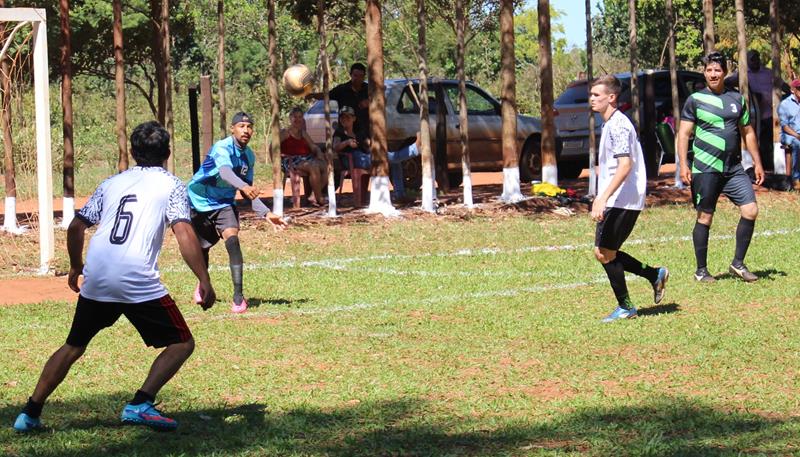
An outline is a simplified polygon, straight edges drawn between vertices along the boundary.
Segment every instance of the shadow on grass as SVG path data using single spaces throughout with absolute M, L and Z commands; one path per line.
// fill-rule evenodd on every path
M 249 298 L 248 301 L 248 307 L 258 307 L 262 305 L 286 306 L 291 307 L 298 307 L 303 305 L 310 301 L 306 298 L 292 300 L 281 298 L 271 298 L 267 299 L 263 298 Z
M 677 312 L 681 310 L 680 305 L 673 303 L 666 304 L 662 304 L 644 308 L 639 308 L 636 313 L 640 316 L 655 316 L 663 314 L 669 314 Z
M 142 427 L 124 427 L 117 422 L 117 410 L 109 411 L 112 404 L 120 407 L 125 402 L 123 393 L 110 396 L 89 397 L 78 403 L 53 403 L 46 408 L 43 418 L 55 428 L 28 436 L 17 436 L 6 426 L 0 433 L 1 449 L 8 455 L 71 456 L 104 455 L 330 455 L 335 456 L 414 455 L 510 455 L 571 452 L 604 455 L 718 456 L 766 453 L 791 453 L 800 436 L 800 422 L 796 419 L 781 420 L 750 413 L 724 410 L 696 401 L 682 398 L 642 399 L 638 404 L 622 406 L 582 407 L 544 422 L 536 422 L 510 416 L 492 415 L 486 418 L 458 414 L 441 416 L 441 407 L 418 399 L 367 402 L 328 409 L 303 406 L 283 411 L 273 411 L 261 404 L 245 404 L 241 406 L 172 411 L 182 426 L 174 433 L 157 433 Z M 10 426 L 19 406 L 0 408 L 0 419 Z
M 787 273 L 786 272 L 773 269 L 767 269 L 763 270 L 755 270 L 751 272 L 761 280 L 774 280 L 778 277 L 786 277 Z M 732 279 L 740 280 L 739 277 L 734 275 L 729 272 L 725 272 L 714 277 L 719 280 Z

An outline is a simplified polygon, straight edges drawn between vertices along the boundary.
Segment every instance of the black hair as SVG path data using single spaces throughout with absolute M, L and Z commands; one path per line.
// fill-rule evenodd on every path
M 358 62 L 353 64 L 352 64 L 350 68 L 350 73 L 351 73 L 355 70 L 360 70 L 366 73 L 366 68 L 363 63 Z
M 162 166 L 164 161 L 170 156 L 170 135 L 157 121 L 150 121 L 140 124 L 135 127 L 130 136 L 131 150 L 131 154 L 139 166 Z
M 728 70 L 727 65 L 727 58 L 722 54 L 718 52 L 712 52 L 706 56 L 703 60 L 704 68 L 713 63 L 717 63 L 722 69 L 726 74 Z

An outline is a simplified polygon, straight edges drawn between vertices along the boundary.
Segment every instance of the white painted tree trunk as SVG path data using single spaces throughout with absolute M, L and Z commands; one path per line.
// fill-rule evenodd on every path
M 430 212 L 434 212 L 436 208 L 434 204 L 434 179 L 431 175 L 431 177 L 423 177 L 422 188 L 422 200 L 421 204 L 424 211 Z
M 548 183 L 552 184 L 556 186 L 558 185 L 558 174 L 556 165 L 542 165 L 542 181 Z
M 468 173 L 463 174 L 463 178 L 462 182 L 464 195 L 463 196 L 464 202 L 464 206 L 468 208 L 474 208 L 473 196 L 471 176 L 471 173 L 467 172 Z
M 773 143 L 773 174 L 783 174 L 791 176 L 792 175 L 791 170 L 787 168 L 785 152 L 781 147 L 781 143 Z
M 16 197 L 5 197 L 5 207 L 3 231 L 14 234 L 21 234 L 26 232 L 28 228 L 17 225 L 16 210 Z
M 326 215 L 329 217 L 337 217 L 337 210 L 336 191 L 334 181 L 333 172 L 329 173 L 327 189 L 329 206 L 328 207 L 328 211 Z
M 365 212 L 373 214 L 378 213 L 387 216 L 398 216 L 401 214 L 391 203 L 389 186 L 390 180 L 388 176 L 372 176 L 370 179 L 370 203 Z
M 284 215 L 284 210 L 283 206 L 284 200 L 284 193 L 283 189 L 277 188 L 273 188 L 273 202 L 272 207 L 273 213 L 281 217 L 285 216 Z
M 61 228 L 65 229 L 69 227 L 70 224 L 74 218 L 75 212 L 74 198 L 70 197 L 63 197 L 63 206 Z
M 509 203 L 515 203 L 524 199 L 520 189 L 520 183 L 519 166 L 516 167 L 503 169 L 503 192 L 501 196 L 501 201 Z

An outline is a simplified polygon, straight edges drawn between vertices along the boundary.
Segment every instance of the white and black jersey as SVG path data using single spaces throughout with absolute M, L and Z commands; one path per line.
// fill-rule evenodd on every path
M 646 171 L 641 147 L 634 126 L 626 116 L 617 110 L 611 116 L 603 125 L 601 138 L 599 146 L 599 170 L 598 194 L 602 194 L 608 186 L 615 175 L 618 165 L 618 157 L 629 157 L 632 161 L 632 169 L 623 182 L 612 195 L 608 198 L 606 206 L 632 210 L 642 210 L 644 206 L 646 189 Z
M 180 221 L 190 222 L 190 211 L 186 187 L 179 179 L 160 167 L 135 167 L 107 179 L 97 188 L 87 203 L 76 215 L 89 226 L 98 225 L 96 232 L 90 241 L 83 271 L 84 281 L 81 287 L 81 295 L 90 299 L 103 302 L 138 303 L 160 298 L 168 293 L 160 280 L 160 274 L 157 267 L 157 259 L 161 249 L 166 228 Z

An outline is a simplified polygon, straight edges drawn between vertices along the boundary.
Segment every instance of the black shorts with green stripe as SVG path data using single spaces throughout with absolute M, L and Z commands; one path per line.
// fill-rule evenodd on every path
M 717 202 L 721 194 L 725 195 L 737 206 L 742 206 L 756 201 L 756 199 L 751 180 L 740 164 L 732 168 L 728 173 L 693 173 L 691 183 L 692 199 L 695 209 L 707 213 L 714 213 Z

